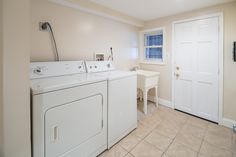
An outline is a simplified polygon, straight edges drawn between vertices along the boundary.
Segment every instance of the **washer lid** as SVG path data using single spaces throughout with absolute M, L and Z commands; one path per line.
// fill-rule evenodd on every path
M 137 72 L 133 71 L 123 71 L 115 70 L 114 66 L 112 61 L 86 61 L 85 64 L 86 64 L 86 68 L 88 73 L 96 73 L 100 75 L 104 76 L 109 80 L 111 80 L 118 79 L 135 75 L 137 75 Z
M 68 88 L 75 86 L 82 85 L 95 82 L 100 81 L 106 80 L 106 78 L 95 74 L 86 74 L 86 70 L 85 66 L 84 61 L 62 61 L 58 62 L 34 62 L 30 64 L 30 68 L 31 88 L 33 94 L 39 94 L 52 91 Z
M 32 93 L 33 95 L 40 94 L 53 91 L 60 90 L 77 86 L 84 85 L 88 84 L 107 80 L 105 76 L 94 74 L 88 74 L 84 73 L 86 74 L 77 74 L 64 76 L 54 77 L 44 78 L 36 79 L 32 79 L 31 82 L 31 87 Z

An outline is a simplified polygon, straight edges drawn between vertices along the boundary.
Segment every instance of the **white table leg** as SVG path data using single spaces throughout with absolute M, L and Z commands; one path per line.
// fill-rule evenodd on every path
M 144 92 L 140 89 L 139 92 L 139 96 L 141 102 L 142 100 L 142 92 Z
M 143 90 L 143 98 L 144 102 L 143 100 L 144 104 L 143 109 L 144 114 L 147 114 L 147 96 L 148 90 L 144 89 L 146 90 Z
M 155 91 L 156 103 L 156 107 L 158 107 L 158 101 L 159 103 L 158 96 L 158 86 L 155 86 Z

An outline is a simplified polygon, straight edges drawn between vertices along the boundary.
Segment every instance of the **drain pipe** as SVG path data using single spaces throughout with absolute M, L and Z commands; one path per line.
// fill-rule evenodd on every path
M 108 58 L 109 61 L 111 59 L 112 62 L 114 60 L 113 55 L 113 51 L 111 46 L 110 49 L 110 54 Z
M 40 21 L 40 30 L 49 31 L 50 34 L 52 38 L 54 49 L 55 47 L 55 53 L 54 51 L 55 57 L 55 61 L 59 61 L 60 60 L 59 57 L 57 46 L 54 35 L 52 28 L 49 22 L 43 22 L 41 23 Z

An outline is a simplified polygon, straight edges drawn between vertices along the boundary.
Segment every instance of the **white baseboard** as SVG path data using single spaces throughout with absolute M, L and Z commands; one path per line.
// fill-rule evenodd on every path
M 230 128 L 233 128 L 233 125 L 236 124 L 236 121 L 226 118 L 223 118 L 221 122 L 219 122 L 219 126 L 220 125 Z M 167 107 L 172 108 L 173 108 L 172 102 L 161 98 L 157 98 L 159 99 L 159 104 L 160 104 Z M 156 98 L 154 96 L 148 95 L 148 100 L 154 102 L 156 102 Z
M 233 128 L 233 124 L 236 124 L 236 121 L 226 118 L 223 118 L 221 122 L 220 121 L 220 125 L 227 126 L 225 127 Z
M 171 108 L 173 108 L 172 103 L 173 102 L 160 98 L 158 98 L 159 103 L 158 101 L 158 103 L 164 106 Z M 148 99 L 149 101 L 156 102 L 156 98 L 154 96 L 148 95 Z

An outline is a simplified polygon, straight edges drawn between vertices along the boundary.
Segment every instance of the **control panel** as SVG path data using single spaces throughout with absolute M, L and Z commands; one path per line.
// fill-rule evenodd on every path
M 87 71 L 89 73 L 103 72 L 108 71 L 115 70 L 115 69 L 112 62 L 110 61 L 87 61 L 85 62 Z
M 75 74 L 84 73 L 86 73 L 86 70 L 84 61 L 62 61 L 58 62 L 34 62 L 30 63 L 30 78 L 32 79 L 41 78 L 58 76 Z

